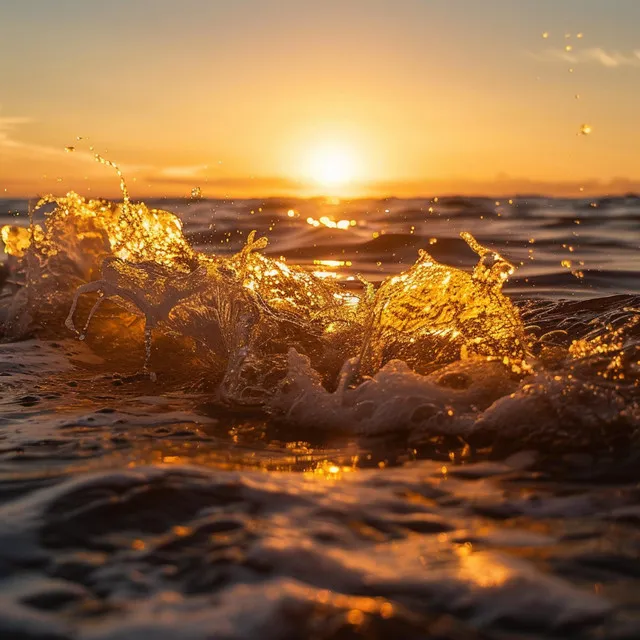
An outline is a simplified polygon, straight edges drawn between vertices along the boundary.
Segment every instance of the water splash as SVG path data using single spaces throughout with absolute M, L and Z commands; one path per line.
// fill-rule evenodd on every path
M 480 245 L 467 233 L 463 237 L 481 259 L 472 275 L 437 263 L 424 251 L 413 268 L 385 282 L 376 293 L 366 282 L 363 295 L 343 290 L 339 284 L 261 253 L 268 241 L 252 232 L 241 251 L 228 258 L 195 252 L 182 234 L 181 223 L 173 214 L 131 202 L 120 169 L 100 157 L 101 163 L 116 167 L 124 196 L 121 204 L 85 199 L 73 192 L 62 198 L 44 197 L 35 208 L 54 204 L 43 225 L 33 225 L 29 231 L 6 227 L 2 231 L 8 253 L 21 260 L 31 287 L 40 302 L 64 291 L 70 306 L 65 325 L 84 339 L 104 303 L 110 301 L 145 320 L 146 368 L 151 356 L 150 342 L 153 331 L 188 336 L 209 366 L 214 363 L 227 395 L 255 398 L 269 393 L 267 379 L 280 379 L 287 371 L 287 354 L 291 348 L 310 357 L 326 380 L 336 375 L 344 361 L 357 355 L 362 359 L 361 374 L 372 374 L 391 358 L 403 358 L 419 371 L 462 357 L 478 354 L 503 361 L 521 373 L 525 367 L 523 331 L 515 309 L 499 289 L 514 268 L 499 255 Z M 80 331 L 75 327 L 80 302 L 86 296 L 95 297 Z M 48 280 L 55 274 L 59 282 L 55 294 L 47 290 Z M 30 313 L 38 313 L 40 304 L 30 305 Z
M 524 330 L 517 311 L 509 299 L 502 294 L 502 286 L 515 267 L 497 253 L 480 245 L 469 233 L 462 233 L 463 238 L 480 259 L 472 274 L 440 264 L 423 249 L 416 264 L 410 270 L 386 280 L 378 290 L 362 354 L 363 371 L 374 373 L 388 359 L 399 356 L 419 371 L 424 371 L 457 359 L 465 359 L 474 355 L 501 360 L 516 373 L 527 371 Z
M 306 376 L 315 380 L 329 394 L 341 389 L 343 394 L 382 371 L 401 371 L 391 362 L 399 360 L 416 375 L 428 376 L 452 363 L 483 362 L 506 372 L 501 389 L 509 388 L 508 376 L 516 379 L 532 374 L 540 362 L 530 354 L 535 337 L 526 331 L 517 307 L 501 292 L 515 265 L 465 232 L 460 236 L 478 256 L 478 263 L 471 273 L 439 263 L 423 249 L 413 267 L 384 281 L 378 289 L 364 280 L 362 293 L 343 289 L 340 282 L 264 254 L 268 241 L 252 231 L 240 251 L 228 257 L 195 251 L 183 234 L 180 220 L 171 213 L 131 201 L 122 173 L 116 164 L 97 156 L 98 161 L 117 170 L 123 195 L 122 203 L 83 198 L 72 191 L 63 197 L 48 196 L 40 200 L 33 212 L 52 206 L 40 224 L 33 221 L 28 229 L 6 226 L 0 230 L 6 249 L 26 285 L 13 296 L 4 334 L 15 337 L 33 332 L 59 336 L 65 325 L 83 340 L 98 336 L 131 336 L 122 348 L 122 360 L 131 360 L 131 339 L 143 346 L 141 369 L 149 374 L 160 370 L 191 371 L 184 377 L 205 380 L 220 402 L 274 407 L 273 400 L 298 374 L 302 357 Z M 610 345 L 606 353 L 612 362 L 622 350 L 621 337 L 586 337 L 581 345 L 564 351 L 562 357 L 579 361 L 589 359 L 599 343 Z M 166 344 L 180 345 L 181 353 L 151 348 L 160 339 Z M 496 399 L 492 390 L 485 397 Z

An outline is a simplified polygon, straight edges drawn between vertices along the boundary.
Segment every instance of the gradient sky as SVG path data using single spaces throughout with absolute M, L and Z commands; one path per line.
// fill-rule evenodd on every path
M 116 194 L 118 185 L 109 170 L 92 161 L 90 147 L 122 165 L 134 195 L 188 195 L 198 185 L 205 196 L 312 194 L 331 190 L 316 182 L 312 159 L 324 149 L 347 156 L 352 179 L 336 190 L 346 195 L 428 195 L 435 192 L 490 193 L 545 191 L 554 193 L 627 191 L 640 186 L 640 0 L 0 0 L 0 197 L 30 196 L 47 191 Z M 590 136 L 577 135 L 584 122 L 594 127 Z

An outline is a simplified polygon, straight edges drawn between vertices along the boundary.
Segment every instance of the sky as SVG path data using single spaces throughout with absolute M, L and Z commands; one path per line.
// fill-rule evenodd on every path
M 549 194 L 612 193 L 640 190 L 640 0 L 108 0 L 0 0 L 0 197 L 29 197 L 48 192 L 112 196 L 119 190 L 113 172 L 93 159 L 96 152 L 121 165 L 133 196 L 189 196 L 196 187 L 207 197 L 257 197 L 278 195 L 415 196 L 440 193 L 493 194 L 544 192 Z M 580 135 L 582 125 L 589 125 L 589 135 Z

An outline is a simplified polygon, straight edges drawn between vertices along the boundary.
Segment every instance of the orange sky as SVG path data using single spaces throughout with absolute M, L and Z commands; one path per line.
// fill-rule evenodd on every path
M 97 151 L 122 165 L 134 196 L 188 196 L 194 186 L 210 197 L 289 195 L 428 195 L 445 192 L 501 194 L 519 192 L 580 193 L 640 190 L 640 127 L 636 126 L 640 91 L 640 42 L 633 26 L 640 23 L 640 2 L 620 0 L 614 9 L 599 0 L 519 0 L 350 0 L 301 3 L 293 0 L 184 0 L 115 0 L 109 3 L 89 3 L 78 0 L 8 0 L 0 12 L 0 198 L 70 190 L 99 195 L 116 195 L 117 183 L 110 171 L 91 159 Z M 590 136 L 577 135 L 584 122 L 594 127 Z

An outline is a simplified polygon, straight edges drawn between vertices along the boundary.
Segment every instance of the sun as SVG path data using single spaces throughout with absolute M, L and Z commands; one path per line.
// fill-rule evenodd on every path
M 323 147 L 314 150 L 311 154 L 309 172 L 312 179 L 316 182 L 325 187 L 335 187 L 344 185 L 353 180 L 356 170 L 356 163 L 353 155 L 348 149 L 335 146 Z

